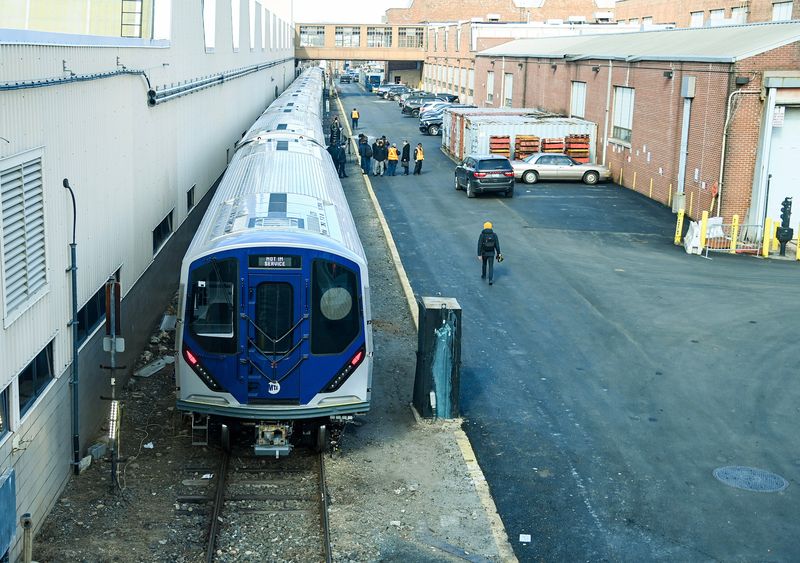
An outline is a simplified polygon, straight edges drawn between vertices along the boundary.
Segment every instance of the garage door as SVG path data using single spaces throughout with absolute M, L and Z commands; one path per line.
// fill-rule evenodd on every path
M 800 107 L 784 106 L 776 106 L 776 118 L 773 123 L 770 155 L 768 172 L 769 176 L 769 193 L 767 205 L 767 216 L 775 220 L 780 220 L 780 211 L 781 203 L 785 197 L 793 197 L 791 224 L 797 237 L 800 220 L 800 166 L 797 161 L 800 154 Z M 783 112 L 782 121 L 779 113 Z

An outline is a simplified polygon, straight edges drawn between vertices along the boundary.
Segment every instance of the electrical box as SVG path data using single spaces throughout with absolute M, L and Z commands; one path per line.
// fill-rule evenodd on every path
M 684 98 L 692 99 L 695 97 L 695 93 L 696 77 L 692 76 L 683 76 L 682 80 L 681 89 L 681 96 Z
M 459 416 L 460 359 L 461 329 L 461 308 L 456 299 L 440 297 L 418 297 L 419 315 L 419 325 L 417 358 L 413 397 L 413 404 L 420 415 L 427 418 L 454 418 Z
M 15 473 L 13 468 L 7 468 L 0 476 L 0 560 L 12 546 L 15 536 L 17 526 L 16 505 Z
M 686 210 L 685 203 L 685 193 L 677 193 L 673 196 L 672 203 L 672 212 L 676 214 L 682 209 Z

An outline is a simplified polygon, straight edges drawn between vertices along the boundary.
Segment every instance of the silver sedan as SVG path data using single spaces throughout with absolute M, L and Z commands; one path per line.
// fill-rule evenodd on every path
M 550 153 L 534 153 L 522 160 L 512 160 L 515 178 L 529 184 L 535 183 L 541 180 L 563 180 L 582 181 L 586 184 L 593 185 L 600 181 L 607 181 L 610 177 L 610 171 L 606 166 L 592 163 L 583 164 L 576 161 L 564 154 Z

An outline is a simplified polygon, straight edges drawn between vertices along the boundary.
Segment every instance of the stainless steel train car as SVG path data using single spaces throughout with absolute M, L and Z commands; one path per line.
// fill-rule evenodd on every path
M 367 261 L 335 167 L 326 149 L 322 123 L 322 69 L 315 68 L 304 71 L 242 137 L 182 263 L 176 378 L 179 410 L 192 414 L 193 433 L 216 424 L 225 429 L 232 423 L 253 426 L 256 454 L 280 456 L 287 454 L 302 435 L 310 436 L 322 446 L 328 420 L 347 419 L 370 408 L 373 354 Z

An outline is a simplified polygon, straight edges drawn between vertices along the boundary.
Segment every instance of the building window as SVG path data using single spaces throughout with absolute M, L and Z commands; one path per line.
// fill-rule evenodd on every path
M 398 27 L 398 47 L 405 48 L 423 48 L 423 27 Z
M 215 33 L 216 11 L 216 0 L 203 0 L 203 22 L 205 46 L 206 52 L 213 52 L 215 47 Z
M 5 307 L 4 318 L 6 327 L 47 290 L 47 276 L 42 169 L 42 149 L 34 149 L 0 161 L 0 210 L 2 214 L 2 262 L 4 301 Z
M 486 101 L 492 103 L 494 96 L 494 72 L 487 72 L 487 80 L 486 84 L 487 94 Z
M 10 397 L 10 385 L 0 392 L 0 442 L 9 431 L 10 427 L 9 411 Z
M 173 211 L 170 211 L 169 213 L 153 231 L 152 235 L 153 245 L 153 255 L 155 255 L 172 233 L 173 225 Z
M 570 116 L 585 118 L 586 82 L 573 81 L 572 83 Z
M 690 12 L 690 27 L 696 28 L 697 27 L 703 27 L 704 23 L 704 11 L 700 11 L 696 12 Z
M 262 51 L 267 49 L 266 42 L 267 34 L 266 27 L 266 23 L 267 13 L 265 8 L 261 5 L 261 45 Z
M 187 200 L 186 198 L 187 208 L 187 213 L 192 210 L 195 205 L 195 191 L 196 185 L 194 185 L 186 192 Z
M 468 94 L 470 97 L 474 95 L 474 70 L 469 68 L 468 73 Z
M 324 47 L 324 26 L 300 26 L 300 47 Z M 273 34 L 271 32 L 271 40 Z
M 433 33 L 433 50 L 434 52 L 438 51 L 438 29 L 435 29 Z
M 653 17 L 643 17 L 642 20 L 642 25 L 645 26 L 649 26 L 653 25 Z
M 367 27 L 367 47 L 388 48 L 392 47 L 392 30 L 388 27 Z
M 733 7 L 731 10 L 731 18 L 734 23 L 744 24 L 747 20 L 747 7 Z
M 614 92 L 614 105 L 613 128 L 612 137 L 626 143 L 630 143 L 631 137 L 633 112 L 634 108 L 634 89 L 625 87 L 615 87 Z
M 335 26 L 335 46 L 340 47 L 360 47 L 360 28 L 355 26 Z
M 460 87 L 460 91 L 463 95 L 466 91 L 467 75 L 467 70 L 466 68 L 462 68 L 460 72 L 460 74 L 461 74 L 459 83 Z
M 456 31 L 456 46 L 455 48 L 457 52 L 460 52 L 461 48 L 461 26 L 458 26 L 455 31 Z
M 713 9 L 715 10 L 710 10 L 709 15 L 709 21 L 712 25 L 717 24 L 717 25 L 724 20 L 725 16 L 725 9 Z
M 513 74 L 509 73 L 504 74 L 504 98 L 503 103 L 504 107 L 512 107 L 513 93 Z
M 453 81 L 454 69 L 452 66 L 448 66 L 447 69 L 447 81 L 445 85 L 446 90 L 447 89 L 451 89 L 453 86 Z
M 637 18 L 631 18 L 629 21 L 630 24 L 633 25 L 638 25 L 639 23 L 639 19 Z
M 772 21 L 787 21 L 792 19 L 792 8 L 793 2 L 790 1 L 786 2 L 778 2 L 773 4 Z
M 447 28 L 444 28 L 443 41 L 443 51 L 447 52 L 448 48 L 448 44 L 449 28 L 445 27 Z
M 53 379 L 52 344 L 52 340 L 19 375 L 18 380 L 20 415 L 21 417 L 28 411 L 35 401 L 43 392 L 49 383 Z
M 238 52 L 240 44 L 240 25 L 241 21 L 240 10 L 240 0 L 231 0 L 231 13 L 232 35 L 233 52 Z
M 121 3 L 121 12 L 120 16 L 121 26 L 121 37 L 142 38 L 142 2 L 127 1 L 123 0 Z

